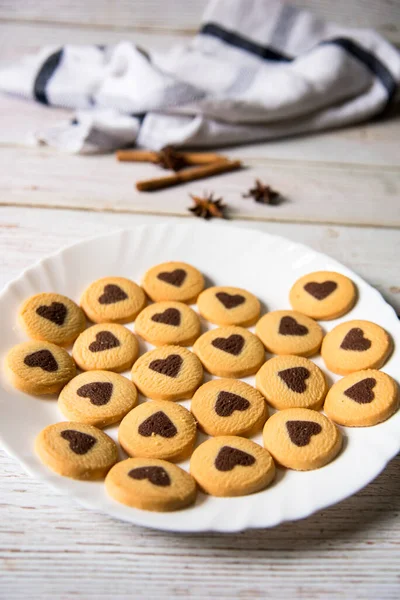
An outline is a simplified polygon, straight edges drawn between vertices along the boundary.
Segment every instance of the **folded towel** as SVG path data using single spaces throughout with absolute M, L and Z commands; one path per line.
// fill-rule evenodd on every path
M 51 105 L 76 109 L 75 117 L 69 122 L 35 134 L 35 141 L 78 153 L 107 152 L 132 144 L 157 150 L 166 145 L 207 147 L 266 140 L 352 124 L 383 113 L 399 98 L 400 53 L 375 31 L 345 28 L 323 22 L 307 11 L 275 0 L 215 0 L 208 6 L 199 32 L 191 42 L 162 53 L 143 49 L 128 40 L 113 46 L 70 46 L 46 48 L 14 65 L 0 70 L 0 90 Z

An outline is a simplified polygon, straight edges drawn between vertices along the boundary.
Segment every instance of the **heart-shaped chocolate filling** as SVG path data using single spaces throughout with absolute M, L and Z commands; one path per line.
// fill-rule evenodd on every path
M 215 406 L 215 411 L 219 416 L 224 417 L 228 417 L 232 415 L 234 411 L 243 411 L 249 408 L 250 404 L 248 400 L 236 394 L 230 392 L 223 391 L 219 392 Z
M 314 282 L 310 282 L 304 285 L 304 289 L 313 297 L 318 300 L 323 300 L 335 291 L 337 287 L 337 283 L 333 281 L 326 281 L 322 283 Z
M 112 395 L 113 389 L 113 384 L 109 382 L 93 382 L 86 384 L 77 389 L 77 394 L 79 397 L 88 398 L 93 405 L 100 406 L 107 404 L 110 400 Z
M 149 364 L 149 368 L 159 373 L 167 376 L 173 378 L 177 377 L 180 371 L 183 361 L 182 357 L 176 354 L 172 354 L 165 359 L 157 359 L 153 361 Z
M 216 296 L 220 302 L 224 305 L 225 308 L 230 309 L 237 307 L 245 302 L 245 297 L 239 294 L 232 295 L 228 293 L 224 292 L 217 292 Z
M 279 329 L 279 334 L 286 336 L 303 336 L 308 335 L 309 331 L 307 327 L 298 323 L 293 317 L 289 316 L 283 316 L 280 322 Z
M 181 315 L 180 311 L 174 308 L 168 308 L 162 313 L 158 313 L 154 314 L 151 318 L 152 321 L 169 325 L 174 326 L 179 326 L 181 322 Z
M 181 287 L 185 280 L 187 275 L 186 271 L 182 269 L 176 269 L 171 272 L 160 272 L 157 276 L 157 278 L 164 282 L 165 282 L 176 287 Z
M 27 366 L 32 367 L 39 367 L 45 371 L 50 372 L 54 372 L 58 370 L 58 364 L 52 353 L 49 350 L 45 349 L 34 352 L 28 355 L 24 358 L 24 362 Z
M 360 328 L 351 328 L 344 338 L 340 346 L 341 349 L 347 350 L 361 352 L 368 350 L 371 346 L 371 341 L 367 338 L 364 337 L 364 331 Z
M 215 460 L 215 466 L 217 470 L 225 472 L 230 471 L 237 465 L 242 466 L 252 466 L 255 462 L 255 457 L 239 449 L 228 446 L 223 446 L 220 450 Z
M 89 345 L 89 350 L 94 353 L 111 349 L 120 346 L 120 342 L 111 332 L 107 331 L 101 331 L 96 334 L 96 340 Z
M 360 381 L 344 391 L 344 395 L 345 395 L 356 402 L 360 404 L 367 404 L 373 401 L 375 397 L 375 393 L 371 390 L 375 387 L 377 382 L 375 378 L 367 378 Z
M 99 303 L 107 305 L 116 303 L 124 300 L 128 298 L 128 295 L 118 285 L 112 284 L 106 284 L 104 288 L 103 294 L 98 298 Z
M 67 314 L 67 307 L 63 303 L 57 302 L 52 302 L 50 306 L 42 305 L 36 309 L 36 313 L 40 316 L 50 321 L 59 326 L 61 326 L 64 324 Z
M 308 387 L 304 381 L 310 377 L 310 371 L 304 367 L 295 367 L 293 368 L 289 368 L 282 371 L 278 372 L 278 376 L 282 379 L 289 389 L 297 393 L 304 393 Z
M 142 480 L 146 479 L 154 485 L 159 486 L 165 487 L 171 484 L 170 478 L 167 472 L 163 467 L 155 466 L 150 466 L 146 467 L 140 467 L 133 469 L 129 471 L 128 476 L 136 480 Z
M 164 438 L 170 438 L 174 437 L 177 433 L 177 429 L 174 424 L 169 418 L 163 411 L 158 411 L 149 417 L 139 425 L 138 430 L 139 434 L 145 437 L 150 437 L 154 434 L 159 435 Z
M 84 433 L 74 430 L 65 430 L 61 432 L 61 437 L 69 442 L 69 447 L 75 454 L 82 455 L 86 454 L 94 445 L 97 441 L 96 438 L 88 434 Z
M 286 426 L 290 439 L 295 446 L 302 447 L 308 445 L 312 436 L 321 433 L 322 429 L 321 425 L 315 422 L 309 421 L 304 421 L 297 420 L 293 421 L 287 421 Z
M 216 338 L 211 342 L 213 346 L 225 352 L 236 356 L 240 354 L 244 346 L 245 342 L 244 338 L 240 335 L 236 334 L 231 334 L 228 338 L 224 338 L 220 337 Z

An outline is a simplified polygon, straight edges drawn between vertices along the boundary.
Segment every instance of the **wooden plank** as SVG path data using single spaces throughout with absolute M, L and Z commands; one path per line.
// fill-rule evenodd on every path
M 76 25 L 107 26 L 122 28 L 139 28 L 137 27 L 183 30 L 194 30 L 198 28 L 204 9 L 208 4 L 207 0 L 176 0 L 168 3 L 168 8 L 163 0 L 120 0 L 116 3 L 112 0 L 87 0 L 83 2 L 76 0 L 59 0 L 56 4 L 50 0 L 27 1 L 23 0 L 2 0 L 0 7 L 0 18 L 5 19 L 68 23 Z M 329 0 L 291 0 L 291 3 L 311 9 L 322 18 L 336 22 L 345 26 L 362 27 L 373 27 L 394 41 L 400 41 L 400 4 L 389 0 L 382 0 L 378 3 L 373 0 L 355 0 L 350 3 L 346 0 L 337 0 L 333 3 Z
M 0 287 L 33 262 L 63 246 L 85 238 L 89 231 L 91 236 L 129 227 L 143 223 L 155 223 L 166 219 L 158 216 L 92 212 L 83 214 L 77 211 L 67 210 L 33 209 L 28 210 L 20 207 L 0 207 L 0 254 L 3 258 L 0 274 Z M 249 227 L 274 234 L 284 236 L 292 240 L 308 245 L 318 251 L 329 255 L 353 269 L 379 290 L 383 295 L 395 308 L 400 316 L 400 276 L 397 261 L 393 258 L 400 255 L 400 231 L 393 229 L 382 229 L 283 223 L 237 220 L 234 225 L 242 227 Z M 188 222 L 181 218 L 169 217 L 170 222 Z
M 0 204 L 9 205 L 63 207 L 121 212 L 188 215 L 187 208 L 191 203 L 188 193 L 203 194 L 204 190 L 213 191 L 230 203 L 232 218 L 243 218 L 270 221 L 309 222 L 400 227 L 400 206 L 398 202 L 400 191 L 399 169 L 382 166 L 376 169 L 359 165 L 339 166 L 327 163 L 317 164 L 278 160 L 265 161 L 246 159 L 247 169 L 151 193 L 137 192 L 134 181 L 165 175 L 159 167 L 146 164 L 118 163 L 113 156 L 78 156 L 59 153 L 45 148 L 10 148 L 0 149 L 0 157 L 3 173 L 0 180 Z M 266 206 L 241 197 L 253 183 L 255 178 L 259 178 L 281 192 L 287 200 L 279 206 Z

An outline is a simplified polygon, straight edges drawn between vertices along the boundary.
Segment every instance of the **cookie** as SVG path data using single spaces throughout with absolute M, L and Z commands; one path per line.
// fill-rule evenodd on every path
M 139 344 L 134 334 L 127 328 L 119 324 L 108 323 L 94 325 L 84 331 L 77 339 L 74 344 L 72 352 L 73 357 L 78 366 L 83 370 L 87 371 L 92 370 L 108 370 L 117 372 L 121 372 L 131 367 L 136 360 L 139 354 Z
M 118 459 L 118 450 L 114 441 L 102 431 L 90 425 L 72 422 L 63 422 L 47 426 L 37 437 L 35 443 L 35 450 L 41 461 L 52 470 L 61 475 L 75 479 L 86 480 L 93 480 L 102 479 Z
M 329 391 L 324 404 L 324 411 L 332 420 L 341 425 L 353 427 L 364 427 L 371 426 L 386 420 L 396 412 L 399 406 L 399 392 L 397 383 L 387 374 L 376 370 L 363 370 L 348 375 L 334 384 Z
M 106 277 L 95 281 L 88 286 L 81 297 L 81 306 L 90 320 L 95 323 L 127 323 L 133 321 L 146 304 L 146 298 L 143 289 L 131 280 L 120 277 Z
M 220 379 L 210 381 L 202 385 L 194 394 L 191 404 L 191 410 L 201 429 L 206 433 L 213 436 L 231 435 L 250 436 L 260 431 L 268 417 L 268 409 L 265 401 L 261 394 L 251 386 L 242 381 L 234 379 Z
M 137 404 L 138 394 L 134 384 L 125 377 L 109 371 L 88 371 L 77 376 L 64 387 L 58 399 L 58 406 L 65 417 L 69 420 L 92 425 L 101 428 L 120 421 Z
M 152 511 L 162 512 L 178 510 L 188 506 L 194 503 L 197 491 L 196 484 L 190 474 L 177 466 L 163 460 L 144 458 L 130 458 L 120 462 L 111 469 L 106 478 L 105 483 L 107 492 L 114 500 L 131 507 Z
M 208 372 L 221 377 L 229 377 L 238 378 L 247 376 L 255 373 L 263 363 L 265 359 L 265 354 L 263 346 L 258 338 L 247 330 L 243 328 L 234 326 L 214 329 L 203 334 L 195 343 L 193 349 Z
M 343 315 L 349 311 L 355 304 L 357 293 L 354 283 L 347 277 L 339 273 L 326 271 L 317 271 L 304 276 L 297 280 L 290 291 L 290 302 L 293 309 L 308 316 L 318 320 L 327 320 L 334 319 Z
M 77 306 L 72 300 L 62 295 L 54 293 L 40 293 L 29 298 L 24 302 L 20 309 L 18 317 L 21 325 L 29 337 L 37 340 L 46 341 L 62 346 L 66 346 L 73 342 L 86 327 L 86 319 L 82 309 Z
M 204 287 L 204 279 L 201 273 L 195 268 L 183 262 L 166 262 L 153 267 L 147 271 L 143 278 L 142 285 L 149 297 L 155 302 L 164 301 L 176 301 L 188 303 L 194 303 Z
M 65 349 L 45 341 L 28 341 L 20 344 L 12 348 L 6 356 L 5 367 L 13 385 L 18 389 L 29 394 L 42 395 L 58 393 L 76 374 L 75 363 Z
M 313 362 L 303 357 L 293 356 L 277 356 L 267 361 L 256 374 L 256 386 L 270 405 L 279 410 L 294 408 L 318 409 L 322 406 L 328 387 L 324 374 Z
M 178 462 L 189 457 L 193 450 L 197 432 L 196 422 L 190 412 L 181 405 L 164 401 L 154 401 L 140 404 L 123 419 L 120 425 L 118 435 L 121 446 L 129 456 L 163 459 L 174 462 Z
M 166 301 L 152 304 L 143 310 L 137 318 L 135 324 L 135 330 L 137 334 L 155 346 L 174 345 L 191 346 L 201 333 L 201 329 L 200 320 L 197 314 L 185 304 L 180 302 Z
M 269 451 L 277 463 L 290 469 L 303 471 L 317 469 L 332 461 L 340 451 L 342 444 L 342 436 L 338 428 L 326 417 L 317 411 L 301 408 L 294 408 L 280 411 L 271 416 L 264 427 L 263 436 L 265 448 Z
M 246 327 L 254 324 L 260 316 L 260 302 L 254 295 L 240 288 L 223 286 L 216 286 L 207 289 L 200 294 L 197 301 L 198 310 L 203 317 L 209 321 L 218 325 L 223 326 L 237 325 Z
M 296 311 L 282 310 L 277 310 L 269 313 L 263 316 L 258 322 L 256 326 L 256 335 L 260 338 L 268 352 L 280 355 L 310 356 L 318 352 L 322 342 L 323 336 L 323 331 L 319 324 L 310 318 Z
M 197 357 L 187 349 L 179 346 L 164 346 L 145 353 L 135 364 L 132 370 L 132 379 L 142 394 L 154 400 L 175 400 L 191 398 L 194 392 L 203 380 L 203 368 Z
M 335 373 L 345 375 L 360 370 L 372 368 L 378 369 L 383 366 L 393 349 L 393 344 L 390 336 L 383 328 L 369 321 L 361 320 L 354 320 L 339 324 L 325 336 L 322 344 L 321 353 L 327 367 Z
M 197 447 L 192 456 L 190 463 L 190 471 L 200 487 L 205 492 L 214 496 L 240 496 L 250 494 L 262 490 L 275 478 L 275 467 L 274 462 L 269 452 L 251 440 L 235 436 L 221 436 L 219 437 L 211 438 Z

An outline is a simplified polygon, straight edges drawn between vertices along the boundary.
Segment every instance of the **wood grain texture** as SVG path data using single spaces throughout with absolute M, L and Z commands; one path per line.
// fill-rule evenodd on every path
M 56 4 L 50 0 L 2 0 L 0 4 L 0 18 L 6 19 L 69 23 L 77 25 L 110 26 L 121 28 L 151 28 L 195 31 L 198 28 L 203 12 L 209 0 L 173 0 L 168 2 L 168 11 L 163 0 L 117 0 L 87 0 L 83 2 L 76 0 L 59 0 Z M 323 19 L 330 20 L 346 26 L 363 27 L 373 27 L 394 41 L 400 41 L 400 4 L 392 0 L 353 0 L 349 2 L 345 0 L 291 0 L 291 3 L 311 10 Z
M 350 499 L 300 522 L 285 524 L 271 530 L 259 530 L 227 535 L 215 534 L 177 535 L 142 529 L 84 509 L 25 474 L 14 460 L 0 452 L 0 503 L 2 511 L 0 522 L 0 597 L 9 600 L 69 600 L 76 597 L 80 600 L 191 598 L 298 600 L 397 600 L 400 592 L 399 562 L 400 558 L 400 458 L 393 460 L 377 480 Z M 159 218 L 146 215 L 127 215 L 2 207 L 0 211 L 0 286 L 33 262 L 69 243 L 94 235 L 142 223 L 158 222 Z M 286 236 L 328 253 L 352 267 L 372 283 L 382 282 L 382 288 L 389 289 L 395 281 L 400 286 L 397 269 L 392 257 L 399 254 L 400 233 L 394 230 L 269 223 L 249 223 L 238 221 L 240 227 L 251 227 Z M 183 221 L 170 216 L 169 221 Z

